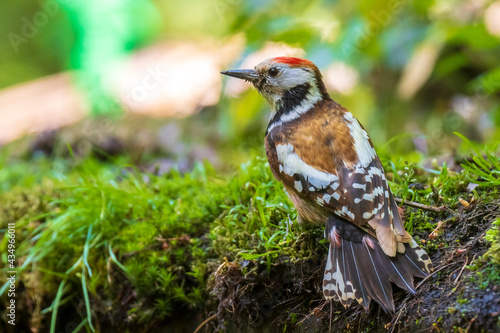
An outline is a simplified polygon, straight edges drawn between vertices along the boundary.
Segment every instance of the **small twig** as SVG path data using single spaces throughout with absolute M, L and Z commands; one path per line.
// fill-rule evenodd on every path
M 112 280 L 111 276 L 112 264 L 112 260 L 110 256 L 107 261 L 107 274 L 108 284 L 111 285 L 113 281 Z
M 443 222 L 441 221 L 439 221 L 435 229 L 429 234 L 428 238 L 431 239 L 437 238 L 439 234 L 440 229 L 443 224 Z
M 424 282 L 437 273 L 447 267 L 456 263 L 449 263 L 436 270 L 426 277 L 417 285 L 415 289 L 419 288 Z
M 406 303 L 405 303 L 398 313 L 397 317 L 396 318 L 392 323 L 392 325 L 390 333 L 393 333 L 394 330 L 396 325 L 397 325 L 397 323 L 403 311 L 406 307 Z
M 442 220 L 443 224 L 447 224 L 447 223 L 452 221 L 456 218 L 459 217 L 459 214 L 457 214 L 453 216 L 443 221 Z
M 205 321 L 200 324 L 193 333 L 198 333 L 203 327 L 204 326 L 209 322 L 214 319 L 217 318 L 217 314 L 215 314 L 213 315 L 205 320 Z
M 187 235 L 185 234 L 179 237 L 168 238 L 164 238 L 159 236 L 160 237 L 156 237 L 153 239 L 160 241 L 160 242 L 171 241 L 178 241 L 176 240 L 185 241 L 189 241 L 192 239 Z
M 446 208 L 444 205 L 439 207 L 434 206 L 426 205 L 419 203 L 411 201 L 400 199 L 402 198 L 394 198 L 394 199 L 397 203 L 401 203 L 405 205 L 410 206 L 417 208 L 419 208 L 425 210 L 437 212 L 441 212 L 445 210 Z
M 307 320 L 307 319 L 311 317 L 314 313 L 321 312 L 326 305 L 327 304 L 331 304 L 331 302 L 330 300 L 322 299 L 324 300 L 307 315 L 301 320 L 296 324 L 301 325 Z
M 468 262 L 468 258 L 467 256 L 465 262 L 460 271 L 457 277 L 454 281 L 454 284 L 456 284 Z
M 465 333 L 468 333 L 473 323 L 475 322 L 476 318 L 475 316 L 474 318 L 473 318 L 470 320 L 468 325 L 465 331 Z

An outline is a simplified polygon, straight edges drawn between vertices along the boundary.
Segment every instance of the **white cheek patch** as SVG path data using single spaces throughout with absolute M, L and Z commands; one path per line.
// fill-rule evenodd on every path
M 280 118 L 269 126 L 267 131 L 269 132 L 276 127 L 298 118 L 303 114 L 312 109 L 316 103 L 322 100 L 322 96 L 317 87 L 317 83 L 313 72 L 304 76 L 304 71 L 300 68 L 300 72 L 295 75 L 288 75 L 279 83 L 281 87 L 285 87 L 285 89 L 289 89 L 305 83 L 312 82 L 308 93 L 302 102 L 293 109 L 288 111 L 280 116 Z M 280 101 L 276 99 L 272 104 L 271 102 L 273 114 L 279 110 L 280 106 Z
M 286 90 L 288 90 L 300 85 L 311 82 L 315 79 L 315 73 L 308 70 L 305 70 L 301 68 L 291 68 L 287 66 L 283 66 L 283 68 L 280 75 L 273 79 L 275 85 L 279 86 Z

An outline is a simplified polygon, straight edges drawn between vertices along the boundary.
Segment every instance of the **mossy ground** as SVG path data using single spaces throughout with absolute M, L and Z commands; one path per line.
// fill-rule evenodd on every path
M 70 153 L 63 157 L 40 157 L 33 160 L 2 158 L 0 173 L 0 213 L 2 273 L 6 277 L 7 224 L 15 223 L 16 235 L 17 297 L 17 330 L 47 332 L 97 331 L 150 332 L 162 331 L 191 332 L 207 318 L 211 318 L 203 328 L 208 331 L 329 331 L 387 331 L 413 332 L 417 329 L 444 331 L 475 331 L 500 329 L 499 231 L 500 205 L 498 198 L 500 166 L 495 154 L 480 150 L 462 168 L 445 165 L 424 167 L 420 156 L 391 157 L 381 155 L 395 196 L 434 206 L 446 206 L 442 212 L 432 212 L 404 206 L 407 227 L 429 253 L 435 265 L 435 273 L 420 285 L 415 296 L 395 290 L 397 312 L 394 316 L 385 314 L 374 303 L 367 314 L 358 305 L 347 309 L 323 301 L 320 287 L 327 251 L 323 238 L 323 228 L 296 225 L 296 213 L 263 157 L 253 157 L 236 170 L 220 172 L 207 163 L 197 164 L 188 172 L 172 170 L 163 174 L 145 171 L 127 156 L 110 157 L 105 154 L 76 158 Z M 2 313 L 1 332 L 11 329 Z M 1 299 L 5 305 L 8 300 L 4 286 Z M 436 230 L 439 221 L 446 221 Z

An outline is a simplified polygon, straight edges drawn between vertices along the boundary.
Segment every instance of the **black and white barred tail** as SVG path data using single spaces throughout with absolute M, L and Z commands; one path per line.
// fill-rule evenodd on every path
M 372 299 L 379 303 L 385 312 L 395 312 L 391 282 L 403 289 L 413 294 L 415 294 L 414 277 L 424 278 L 431 272 L 432 266 L 429 256 L 416 243 L 413 239 L 408 243 L 404 243 L 405 249 L 404 253 L 397 252 L 395 257 L 390 257 L 385 254 L 376 238 L 360 228 L 333 215 L 326 221 L 325 238 L 329 240 L 329 252 L 323 282 L 323 293 L 325 298 L 339 301 L 346 307 L 357 301 L 367 310 Z

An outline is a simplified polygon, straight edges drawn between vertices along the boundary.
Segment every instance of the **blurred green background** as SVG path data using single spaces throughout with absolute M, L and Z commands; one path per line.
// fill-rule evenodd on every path
M 214 58 L 217 71 L 242 65 L 252 66 L 268 57 L 282 55 L 285 45 L 294 48 L 293 52 L 314 61 L 323 72 L 329 89 L 334 98 L 353 112 L 367 128 L 376 146 L 380 147 L 393 137 L 390 147 L 398 152 L 416 149 L 426 156 L 453 150 L 460 140 L 452 133 L 457 131 L 474 140 L 496 142 L 500 137 L 498 127 L 500 120 L 500 2 L 480 0 L 370 1 L 249 1 L 236 0 L 198 1 L 135 0 L 81 1 L 58 0 L 14 2 L 3 0 L 0 35 L 4 36 L 0 59 L 0 89 L 71 69 L 74 81 L 90 105 L 86 113 L 90 115 L 122 114 L 125 118 L 132 112 L 113 90 L 114 83 L 109 83 L 110 68 L 124 59 L 132 59 L 137 52 L 165 42 L 186 43 L 206 47 L 208 56 Z M 221 146 L 236 144 L 244 149 L 261 145 L 268 110 L 263 100 L 254 90 L 243 88 L 227 97 L 221 85 L 215 89 L 221 99 L 185 112 L 182 116 L 198 113 L 210 104 L 209 113 L 202 116 L 202 122 L 208 133 L 216 134 Z M 163 119 L 172 117 L 167 106 L 161 105 L 160 115 Z M 194 80 L 202 68 L 186 74 L 183 80 Z M 167 76 L 166 83 L 175 86 L 179 76 Z M 229 58 L 225 57 L 227 44 L 235 46 Z M 223 78 L 217 77 L 207 85 L 217 86 Z M 186 92 L 187 97 L 201 89 L 197 86 Z M 173 60 L 170 64 L 175 70 L 176 64 Z M 127 81 L 126 73 L 120 80 Z
M 444 312 L 454 316 L 464 329 L 477 319 L 477 305 L 496 296 L 485 286 L 498 284 L 498 270 L 491 261 L 476 258 L 488 248 L 482 240 L 489 219 L 475 213 L 483 207 L 464 213 L 466 206 L 498 199 L 498 149 L 500 117 L 500 0 L 245 1 L 241 0 L 26 0 L 21 2 L 1 0 L 0 38 L 0 247 L 7 249 L 6 222 L 16 222 L 16 264 L 18 268 L 18 330 L 59 332 L 71 319 L 74 331 L 105 331 L 108 324 L 116 331 L 156 330 L 156 325 L 182 325 L 189 333 L 217 307 L 211 280 L 225 263 L 250 258 L 263 258 L 269 271 L 272 259 L 281 261 L 287 247 L 305 263 L 327 247 L 317 246 L 317 237 L 323 238 L 321 227 L 304 233 L 287 222 L 296 220 L 295 212 L 265 162 L 263 139 L 270 111 L 264 100 L 249 84 L 220 76 L 222 70 L 254 66 L 269 57 L 288 55 L 306 57 L 319 66 L 332 97 L 357 115 L 373 140 L 396 197 L 449 208 L 440 215 L 406 209 L 407 228 L 422 238 L 436 231 L 452 208 L 462 217 L 474 213 L 474 218 L 452 225 L 442 237 L 422 243 L 448 266 L 448 249 L 461 249 L 462 259 L 453 258 L 455 265 L 426 282 L 451 288 L 445 298 L 457 297 L 457 303 L 441 302 L 442 312 L 432 310 L 438 325 Z M 478 149 L 468 164 L 464 152 L 475 147 L 466 138 L 489 145 L 492 150 Z M 471 255 L 477 272 L 468 276 L 461 260 Z M 498 250 L 498 227 L 492 227 L 487 236 Z M 415 311 L 415 316 L 400 320 L 418 325 L 422 313 Z M 377 318 L 366 323 L 389 327 L 377 311 Z M 465 298 L 476 299 L 468 312 L 462 312 Z M 348 325 L 355 316 L 340 314 L 340 321 Z M 476 284 L 455 285 L 463 270 L 463 278 Z M 290 320 L 282 323 L 285 327 L 298 319 L 290 307 Z M 483 317 L 494 318 L 481 308 Z M 2 263 L 8 263 L 3 250 Z

